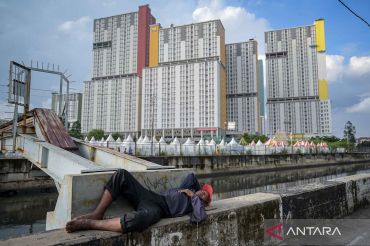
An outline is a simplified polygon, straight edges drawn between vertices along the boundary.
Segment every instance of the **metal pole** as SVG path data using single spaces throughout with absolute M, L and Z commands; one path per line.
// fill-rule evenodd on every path
M 66 111 L 65 118 L 65 127 L 67 131 L 68 129 L 68 124 L 69 108 L 69 80 L 66 80 L 67 85 L 67 89 L 66 94 L 67 94 L 65 100 Z
M 153 96 L 151 93 L 151 103 L 152 115 L 151 119 L 152 117 L 152 121 L 151 124 L 152 122 L 151 126 L 152 124 L 151 128 L 152 132 L 151 136 L 152 134 L 151 147 L 151 154 L 153 157 L 153 146 L 154 130 L 154 103 Z
M 15 153 L 16 147 L 16 142 L 17 128 L 18 110 L 18 87 L 11 83 L 12 77 L 12 67 L 13 63 L 11 63 L 10 72 L 10 77 L 9 86 L 13 85 L 13 95 L 15 91 L 15 103 L 14 108 L 13 123 L 13 127 L 12 131 L 13 135 L 13 149 L 12 147 L 13 153 Z M 15 68 L 14 74 L 17 74 L 17 72 Z
M 27 70 L 26 79 L 26 88 L 24 102 L 23 122 L 23 133 L 26 133 L 26 125 L 27 115 L 29 111 L 30 99 L 30 90 L 31 84 L 30 86 L 31 80 L 31 69 Z
M 58 114 L 61 118 L 62 114 L 62 101 L 63 85 L 63 78 L 64 77 L 60 76 L 60 83 L 59 98 L 59 112 Z

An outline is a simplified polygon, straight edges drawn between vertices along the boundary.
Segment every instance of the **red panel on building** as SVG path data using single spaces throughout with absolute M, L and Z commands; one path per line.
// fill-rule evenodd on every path
M 137 64 L 137 73 L 140 78 L 142 75 L 142 69 L 149 64 L 149 25 L 154 24 L 156 20 L 155 19 L 151 14 L 151 9 L 150 11 L 149 5 L 142 5 L 144 6 L 139 6 L 138 19 L 138 37 Z

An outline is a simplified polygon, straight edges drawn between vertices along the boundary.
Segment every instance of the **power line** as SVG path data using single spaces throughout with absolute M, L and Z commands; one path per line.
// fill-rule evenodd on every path
M 58 90 L 51 90 L 43 89 L 35 88 L 31 88 L 31 90 L 38 91 L 53 92 Z M 9 86 L 7 85 L 1 85 L 0 83 L 0 86 L 7 87 Z
M 365 23 L 366 23 L 367 26 L 370 27 L 370 24 L 363 18 L 357 14 L 350 8 L 344 3 L 340 0 L 337 0 L 346 8 L 353 14 L 358 18 Z

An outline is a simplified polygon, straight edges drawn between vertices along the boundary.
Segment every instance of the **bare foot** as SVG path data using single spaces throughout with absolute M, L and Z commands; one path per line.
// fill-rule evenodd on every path
M 72 220 L 68 222 L 67 222 L 65 230 L 69 233 L 81 230 L 86 230 L 90 229 L 91 226 L 90 225 L 91 220 L 85 219 L 81 219 L 77 220 Z
M 100 220 L 104 217 L 103 216 L 98 214 L 93 213 L 89 213 L 87 214 L 81 215 L 74 218 L 72 219 L 74 220 L 87 219 Z

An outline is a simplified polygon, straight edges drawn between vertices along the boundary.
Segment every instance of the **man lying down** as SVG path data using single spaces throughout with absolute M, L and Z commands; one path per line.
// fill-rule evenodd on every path
M 91 213 L 79 216 L 70 221 L 66 225 L 66 231 L 70 233 L 79 230 L 102 230 L 126 233 L 134 231 L 142 231 L 163 218 L 177 217 L 189 214 L 191 222 L 199 222 L 207 218 L 205 207 L 211 205 L 213 190 L 210 184 L 204 184 L 201 188 L 198 181 L 193 173 L 187 176 L 179 187 L 170 189 L 162 194 L 158 194 L 143 187 L 127 170 L 119 169 L 112 176 L 106 185 L 103 194 L 99 203 L 95 210 Z M 125 214 L 123 216 L 110 219 L 103 219 L 104 214 L 110 204 L 120 196 L 124 196 L 134 208 L 136 210 Z

